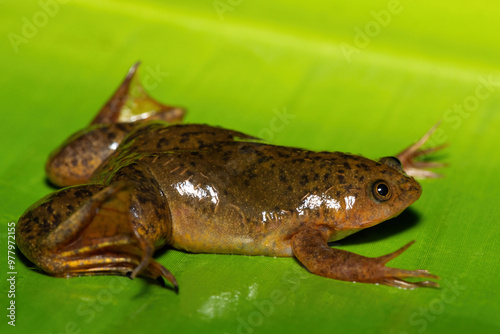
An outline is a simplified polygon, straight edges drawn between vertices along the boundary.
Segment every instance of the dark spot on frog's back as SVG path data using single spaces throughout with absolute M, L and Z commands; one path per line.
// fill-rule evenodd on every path
M 241 145 L 243 146 L 239 147 L 239 153 L 246 154 L 255 154 L 256 152 L 256 150 L 250 145 Z
M 261 164 L 268 161 L 272 159 L 271 157 L 263 156 L 261 156 L 258 160 L 257 162 L 260 164 Z
M 328 172 L 324 174 L 323 177 L 323 182 L 327 182 L 328 181 L 330 177 L 330 173 Z
M 357 166 L 355 167 L 361 168 L 365 171 L 367 171 L 367 172 L 371 170 L 369 166 L 368 166 L 364 163 L 359 163 L 355 165 Z
M 86 189 L 78 189 L 74 192 L 74 196 L 77 198 L 87 198 L 91 196 L 92 196 L 93 193 L 90 191 Z
M 280 171 L 279 178 L 281 182 L 286 183 L 288 180 L 286 175 L 283 169 L 280 169 Z
M 161 139 L 157 142 L 156 147 L 158 149 L 160 149 L 168 146 L 170 142 L 165 138 L 159 138 Z
M 290 158 L 290 155 L 286 153 L 284 153 L 278 150 L 277 153 L 277 155 L 281 158 Z
M 257 175 L 254 171 L 254 169 L 249 169 L 245 171 L 244 174 L 248 179 L 253 179 L 258 176 Z
M 351 168 L 350 164 L 348 162 L 344 162 L 343 165 L 344 168 L 348 170 L 352 169 Z
M 303 187 L 304 186 L 307 184 L 308 184 L 309 180 L 309 178 L 307 174 L 302 174 L 301 176 L 300 183 Z
M 337 175 L 337 179 L 340 185 L 341 184 L 345 184 L 346 180 L 345 182 L 345 178 L 344 175 Z
M 112 132 L 110 132 L 107 134 L 107 138 L 110 140 L 114 140 L 116 137 L 116 133 Z
M 359 161 L 360 157 L 355 155 L 346 155 L 347 158 L 352 160 L 355 161 Z

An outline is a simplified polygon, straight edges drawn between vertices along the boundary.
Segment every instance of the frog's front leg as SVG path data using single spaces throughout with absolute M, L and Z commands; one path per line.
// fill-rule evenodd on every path
M 131 203 L 139 186 L 135 183 L 120 182 L 106 187 L 99 185 L 90 184 L 63 189 L 42 200 L 27 210 L 19 220 L 16 230 L 19 248 L 30 260 L 48 274 L 59 277 L 95 275 L 126 275 L 133 278 L 139 275 L 156 279 L 163 284 L 162 277 L 170 281 L 177 291 L 177 282 L 170 272 L 152 258 L 155 246 L 144 228 L 147 222 L 134 222 L 134 217 L 148 216 L 140 208 L 130 209 L 134 207 Z M 79 199 L 88 196 L 83 202 Z M 158 235 L 161 228 L 157 228 Z
M 311 272 L 318 275 L 339 280 L 368 283 L 382 284 L 407 289 L 413 289 L 419 287 L 438 287 L 437 283 L 432 281 L 410 282 L 404 281 L 403 278 L 430 278 L 437 279 L 438 277 L 429 273 L 425 270 L 408 270 L 386 267 L 385 264 L 399 255 L 409 247 L 413 242 L 410 243 L 393 253 L 384 256 L 372 258 L 359 255 L 343 250 L 334 249 L 329 247 L 327 242 L 331 233 L 328 228 L 320 228 L 314 229 L 309 229 L 298 232 L 292 238 L 292 247 L 294 254 L 299 261 Z

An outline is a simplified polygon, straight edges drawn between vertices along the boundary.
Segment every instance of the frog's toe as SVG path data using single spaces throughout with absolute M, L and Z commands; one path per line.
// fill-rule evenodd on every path
M 306 230 L 295 234 L 292 238 L 292 246 L 294 254 L 301 263 L 311 272 L 321 276 L 347 281 L 388 285 L 406 289 L 413 289 L 419 287 L 438 287 L 437 283 L 431 281 L 411 282 L 404 281 L 403 278 L 412 278 L 437 279 L 438 277 L 430 273 L 426 270 L 408 270 L 386 267 L 385 264 L 399 255 L 412 245 L 413 241 L 394 252 L 380 257 L 366 257 L 343 250 L 328 247 L 327 243 L 328 237 L 320 230 Z
M 411 176 L 422 179 L 429 178 L 437 178 L 442 177 L 442 175 L 428 170 L 430 168 L 440 168 L 448 165 L 445 163 L 430 161 L 419 161 L 415 159 L 419 157 L 427 156 L 443 149 L 449 145 L 445 144 L 425 149 L 421 148 L 428 140 L 440 124 L 439 121 L 418 141 L 397 155 L 396 157 L 400 160 L 404 170 L 409 176 Z
M 395 278 L 391 277 L 393 278 L 387 278 L 383 280 L 380 284 L 382 284 L 403 289 L 410 290 L 421 287 L 428 287 L 439 288 L 439 284 L 433 281 L 408 282 L 401 279 Z
M 439 279 L 439 277 L 431 273 L 427 270 L 407 270 L 388 267 L 384 267 L 383 274 L 384 275 L 380 282 L 382 284 L 403 288 L 407 288 L 426 287 L 439 287 L 438 283 L 431 281 L 409 282 L 403 280 L 403 278 L 418 278 Z
M 384 266 L 386 263 L 398 256 L 411 246 L 415 242 L 413 240 L 395 252 L 372 259 L 379 265 L 383 267 L 377 271 L 380 271 L 381 277 L 376 279 L 376 283 L 392 286 L 404 289 L 413 289 L 419 287 L 440 287 L 437 283 L 432 281 L 408 282 L 401 279 L 406 278 L 422 278 L 439 279 L 439 277 L 431 273 L 427 270 L 408 270 L 389 267 Z

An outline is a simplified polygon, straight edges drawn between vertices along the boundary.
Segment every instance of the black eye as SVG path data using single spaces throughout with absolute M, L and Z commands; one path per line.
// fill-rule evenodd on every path
M 377 193 L 382 196 L 384 197 L 387 196 L 387 195 L 389 191 L 388 186 L 385 184 L 381 183 L 377 185 Z
M 387 157 L 384 157 L 379 160 L 380 163 L 384 164 L 393 168 L 401 172 L 404 172 L 403 167 L 401 162 L 398 158 L 391 156 Z
M 379 201 L 387 201 L 391 196 L 391 190 L 388 184 L 384 181 L 378 181 L 374 183 L 372 192 L 375 198 Z

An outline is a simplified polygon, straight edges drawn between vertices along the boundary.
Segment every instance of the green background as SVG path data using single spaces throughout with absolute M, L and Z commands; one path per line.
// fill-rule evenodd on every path
M 157 332 L 162 333 L 425 333 L 460 332 L 491 333 L 500 330 L 499 284 L 499 211 L 500 50 L 500 8 L 496 1 L 401 1 L 389 18 L 387 9 L 394 9 L 388 1 L 307 1 L 225 0 L 227 11 L 218 13 L 212 1 L 73 1 L 46 8 L 37 1 L 0 1 L 0 8 L 1 129 L 0 200 L 2 293 L 0 297 L 2 332 L 73 333 Z M 451 143 L 438 157 L 450 164 L 443 179 L 422 181 L 423 197 L 398 218 L 339 241 L 338 247 L 368 256 L 383 255 L 414 239 L 418 242 L 390 264 L 395 267 L 427 269 L 441 276 L 442 288 L 405 291 L 389 287 L 336 281 L 310 275 L 294 259 L 182 253 L 171 249 L 159 255 L 159 261 L 175 274 L 181 290 L 179 295 L 140 279 L 132 281 L 121 277 L 89 277 L 57 280 L 34 271 L 16 255 L 16 328 L 7 325 L 7 223 L 16 220 L 28 206 L 53 189 L 45 183 L 43 167 L 47 154 L 69 135 L 87 124 L 121 81 L 129 66 L 142 59 L 142 77 L 152 79 L 151 70 L 163 73 L 150 82 L 151 94 L 166 103 L 188 107 L 187 121 L 217 125 L 265 137 L 273 143 L 322 150 L 336 150 L 359 153 L 372 158 L 398 153 L 441 119 L 443 123 L 434 143 Z M 285 122 L 275 120 L 283 111 L 291 115 Z M 461 115 L 453 107 L 466 104 Z M 484 87 L 483 79 L 494 83 Z

